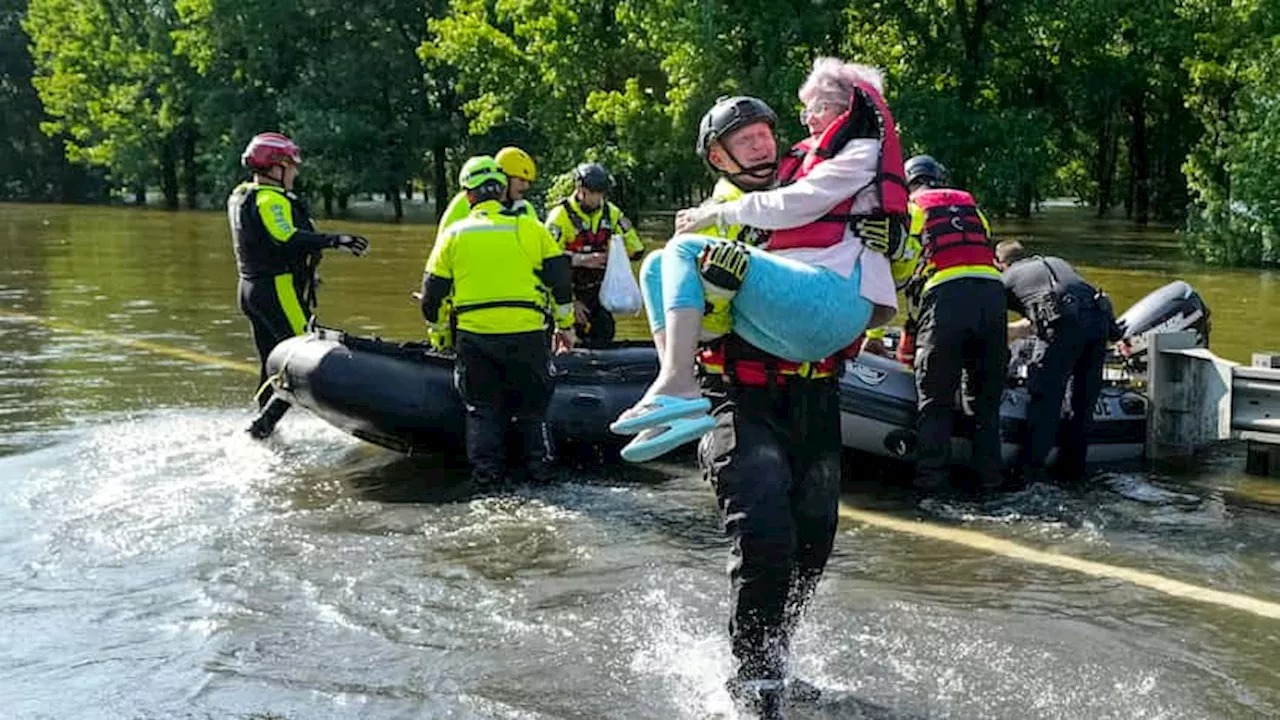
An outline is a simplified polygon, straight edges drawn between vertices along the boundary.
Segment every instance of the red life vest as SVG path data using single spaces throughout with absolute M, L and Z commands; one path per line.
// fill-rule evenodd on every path
M 925 220 L 921 235 L 921 267 L 930 264 L 937 270 L 966 265 L 995 265 L 995 255 L 974 199 L 969 193 L 957 189 L 939 188 L 920 191 L 912 198 L 912 202 L 924 212 Z
M 835 119 L 817 140 L 808 138 L 795 144 L 779 164 L 779 180 L 786 186 L 804 177 L 822 162 L 836 155 L 853 139 L 873 138 L 881 141 L 875 176 L 868 185 L 850 189 L 849 198 L 841 202 L 826 215 L 805 226 L 773 231 L 765 249 L 772 250 L 812 247 L 817 248 L 830 247 L 842 241 L 846 227 L 864 217 L 872 218 L 895 217 L 901 222 L 907 214 L 908 200 L 900 142 L 892 116 L 880 92 L 868 83 L 857 83 L 848 110 Z M 854 199 L 869 187 L 876 193 L 876 209 L 864 216 L 850 215 Z
M 736 335 L 727 335 L 700 349 L 697 358 L 699 367 L 703 373 L 722 376 L 730 383 L 747 387 L 782 386 L 796 379 L 813 380 L 831 378 L 838 374 L 844 359 L 854 357 L 860 352 L 865 336 L 861 334 L 846 348 L 818 361 L 803 363 L 786 360 L 768 354 L 748 344 Z
M 602 218 L 599 226 L 593 233 L 583 218 L 570 204 L 570 199 L 566 198 L 560 203 L 567 215 L 575 231 L 575 235 L 565 245 L 567 252 L 581 253 L 604 252 L 608 250 L 609 243 L 613 233 L 610 208 L 607 202 L 602 206 Z M 620 229 L 625 232 L 625 227 Z

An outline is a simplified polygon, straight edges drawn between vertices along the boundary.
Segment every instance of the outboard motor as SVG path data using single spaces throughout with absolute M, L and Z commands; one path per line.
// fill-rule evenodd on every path
M 1147 358 L 1152 334 L 1187 330 L 1196 332 L 1197 347 L 1207 347 L 1209 343 L 1210 323 L 1210 310 L 1199 294 L 1186 282 L 1177 279 L 1147 295 L 1116 320 L 1122 332 L 1122 339 L 1116 344 L 1116 350 L 1127 366 L 1133 371 L 1146 372 Z

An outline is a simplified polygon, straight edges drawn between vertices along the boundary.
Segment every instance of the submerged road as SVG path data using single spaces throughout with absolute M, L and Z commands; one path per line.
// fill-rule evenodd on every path
M 1139 570 L 1086 560 L 1055 552 L 1039 550 L 979 532 L 941 525 L 917 519 L 909 520 L 866 509 L 860 509 L 842 501 L 840 508 L 840 518 L 892 531 L 931 539 L 1026 562 L 1102 578 L 1116 579 L 1175 597 L 1218 605 L 1269 618 L 1280 619 L 1280 604 L 1239 594 L 1214 590 Z M 57 330 L 80 333 L 143 350 L 200 364 L 226 368 L 256 375 L 259 369 L 253 364 L 233 361 L 180 348 L 77 327 L 73 324 L 0 311 L 0 317 L 42 324 Z
M 710 489 L 689 465 L 583 465 L 551 487 L 517 487 L 495 496 L 472 496 L 456 457 L 402 457 L 349 438 L 302 411 L 289 414 L 272 440 L 257 444 L 244 437 L 256 376 L 245 324 L 235 311 L 225 219 L 220 215 L 0 206 L 0 488 L 0 660 L 0 706 L 13 718 L 684 718 L 733 717 L 721 683 L 728 676 L 726 550 Z M 796 672 L 826 690 L 826 699 L 802 717 L 1053 718 L 1259 718 L 1280 716 L 1280 521 L 1275 484 L 1243 476 L 1238 451 L 1224 447 L 1188 470 L 1102 469 L 1078 491 L 1043 487 L 984 503 L 908 502 L 888 468 L 851 464 L 835 555 L 797 643 Z M 362 226 L 376 244 L 370 258 L 325 260 L 320 313 L 326 323 L 385 337 L 414 337 L 419 323 L 403 292 L 417 281 L 429 235 L 415 227 Z M 1231 297 L 1266 298 L 1267 279 L 1231 273 L 1195 280 L 1215 309 L 1215 332 L 1269 342 L 1256 322 L 1237 325 Z M 1164 282 L 1129 268 L 1138 285 L 1103 284 L 1123 302 Z

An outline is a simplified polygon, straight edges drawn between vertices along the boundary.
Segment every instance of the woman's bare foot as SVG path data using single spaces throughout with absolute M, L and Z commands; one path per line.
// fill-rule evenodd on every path
M 643 413 L 653 398 L 659 395 L 683 399 L 697 399 L 701 397 L 701 391 L 696 382 L 682 382 L 675 380 L 665 379 L 660 375 L 649 388 L 638 402 L 618 416 L 617 421 L 624 421 Z
M 657 395 L 662 395 L 681 398 L 696 398 L 701 397 L 701 390 L 697 382 L 696 377 L 691 374 L 686 378 L 682 377 L 666 376 L 661 372 L 645 393 L 641 403 Z

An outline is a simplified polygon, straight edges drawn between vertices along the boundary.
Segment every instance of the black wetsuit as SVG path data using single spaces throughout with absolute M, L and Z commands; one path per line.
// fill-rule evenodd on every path
M 310 319 L 315 306 L 315 272 L 323 248 L 334 246 L 336 236 L 316 233 L 306 205 L 293 193 L 275 186 L 243 183 L 228 197 L 227 206 L 239 276 L 238 305 L 250 322 L 253 339 L 260 361 L 259 388 L 266 382 L 266 360 L 277 343 L 301 333 Z M 289 406 L 268 387 L 257 397 L 261 411 L 255 425 L 262 434 L 268 434 Z
M 732 593 L 729 630 L 740 681 L 780 680 L 785 676 L 791 635 L 814 592 L 832 550 L 838 519 L 838 502 L 841 474 L 841 443 L 838 382 L 835 376 L 811 380 L 792 375 L 776 376 L 773 387 L 744 385 L 721 375 L 702 374 L 703 393 L 712 400 L 716 427 L 698 444 L 698 463 L 715 490 L 726 533 L 733 542 L 730 576 Z M 754 358 L 769 358 L 731 335 L 728 340 Z M 725 367 L 732 377 L 732 363 Z
M 455 387 L 467 404 L 466 448 L 473 475 L 480 484 L 496 483 L 506 478 L 507 426 L 514 426 L 523 452 L 524 466 L 530 480 L 543 481 L 549 477 L 554 459 L 554 448 L 545 419 L 554 388 L 548 332 L 541 330 L 522 333 L 484 334 L 458 330 L 456 337 Z

